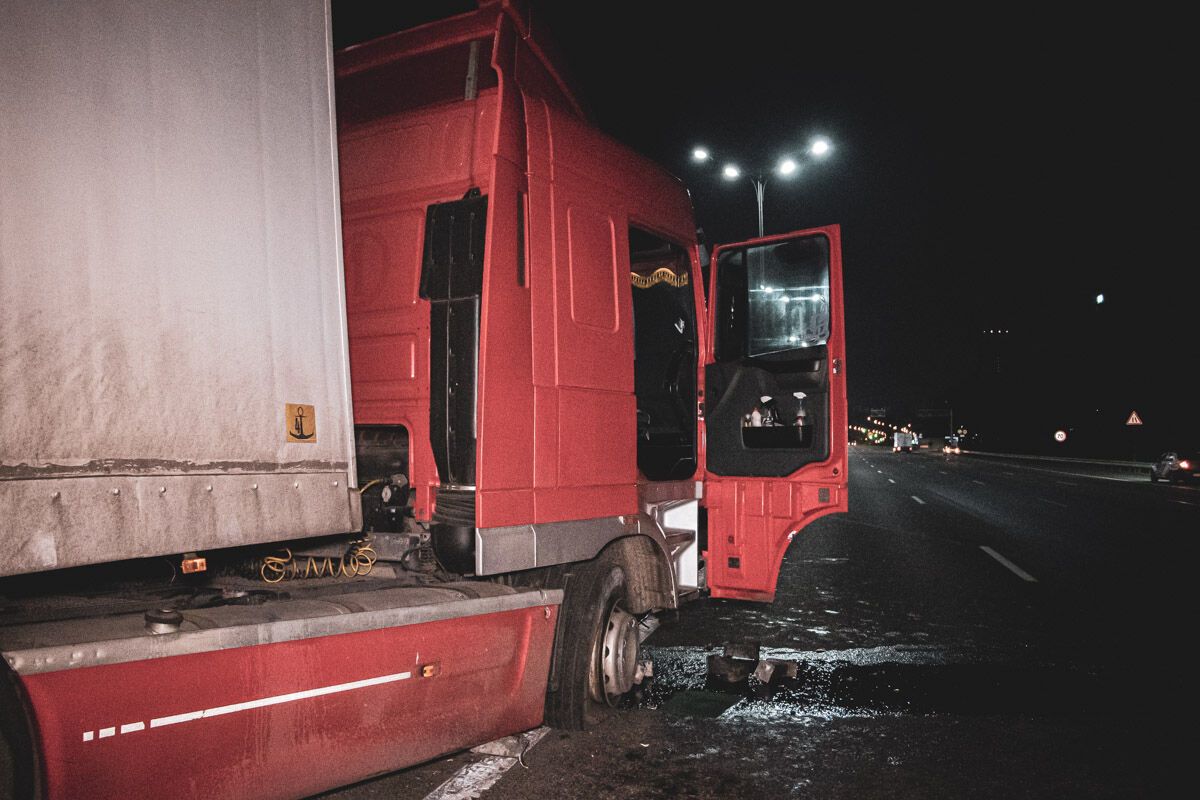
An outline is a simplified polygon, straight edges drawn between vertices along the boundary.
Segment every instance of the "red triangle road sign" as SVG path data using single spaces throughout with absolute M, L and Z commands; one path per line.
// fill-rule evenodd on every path
M 1143 421 L 1134 409 L 1129 416 L 1125 424 L 1130 426 L 1139 425 L 1143 425 Z

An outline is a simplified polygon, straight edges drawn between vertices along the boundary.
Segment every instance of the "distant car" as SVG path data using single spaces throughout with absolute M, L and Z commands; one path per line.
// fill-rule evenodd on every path
M 945 454 L 960 454 L 962 449 L 957 445 L 953 445 L 947 444 L 943 446 L 942 451 Z
M 1200 460 L 1195 452 L 1181 452 L 1171 451 L 1164 452 L 1150 468 L 1150 481 L 1155 482 L 1162 480 L 1173 482 L 1194 482 L 1200 479 Z

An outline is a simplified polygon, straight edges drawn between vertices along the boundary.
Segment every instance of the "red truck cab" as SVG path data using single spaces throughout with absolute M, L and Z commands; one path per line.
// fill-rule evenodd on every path
M 641 532 L 636 517 L 699 500 L 710 514 L 706 584 L 715 596 L 770 600 L 786 542 L 809 519 L 845 508 L 844 364 L 838 229 L 831 227 L 716 249 L 708 307 L 689 194 L 677 179 L 590 126 L 530 18 L 513 3 L 484 3 L 478 12 L 351 47 L 338 60 L 339 139 L 355 425 L 395 431 L 405 441 L 417 520 L 430 521 L 439 558 L 481 576 L 589 559 L 615 539 Z M 744 418 L 766 393 L 779 399 L 788 424 L 747 429 Z M 804 395 L 806 425 L 795 425 L 797 391 Z M 694 573 L 681 585 L 700 588 Z M 650 534 L 668 554 L 670 542 Z M 412 74 L 437 80 L 399 80 Z

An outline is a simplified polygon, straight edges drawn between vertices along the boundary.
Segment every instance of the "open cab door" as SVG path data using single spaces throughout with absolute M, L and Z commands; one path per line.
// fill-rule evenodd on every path
M 840 241 L 839 227 L 830 226 L 717 247 L 713 254 L 709 300 L 709 360 L 705 370 L 706 444 L 705 500 L 708 513 L 706 580 L 713 597 L 772 602 L 782 557 L 792 538 L 811 521 L 827 514 L 847 511 L 847 427 Z

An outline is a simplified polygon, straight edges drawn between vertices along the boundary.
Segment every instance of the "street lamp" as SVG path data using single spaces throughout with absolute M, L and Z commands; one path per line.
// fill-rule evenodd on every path
M 749 176 L 755 191 L 759 237 L 764 236 L 764 200 L 766 183 L 771 171 L 780 178 L 791 178 L 801 171 L 802 162 L 792 157 L 783 157 L 772 171 L 760 169 Z M 805 150 L 807 156 L 817 159 L 826 157 L 832 149 L 829 140 L 824 137 L 816 137 Z M 723 178 L 728 181 L 735 181 L 742 177 L 743 173 L 740 167 L 732 163 L 726 163 L 721 172 Z M 698 146 L 692 150 L 692 160 L 702 163 L 712 160 L 712 155 L 706 147 Z

